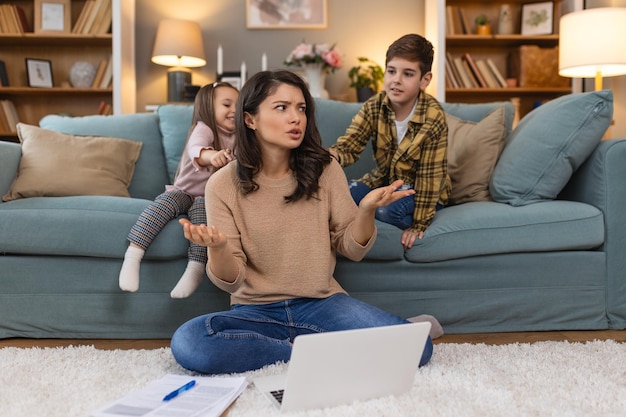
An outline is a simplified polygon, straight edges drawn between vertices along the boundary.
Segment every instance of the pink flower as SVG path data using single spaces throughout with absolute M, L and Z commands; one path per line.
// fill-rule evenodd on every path
M 334 44 L 331 46 L 325 43 L 319 44 L 310 44 L 302 42 L 289 54 L 284 62 L 285 65 L 290 66 L 296 66 L 301 67 L 307 64 L 321 64 L 324 70 L 332 72 L 337 68 L 342 67 L 342 60 L 341 53 L 336 49 Z
M 340 54 L 337 50 L 334 49 L 329 51 L 322 54 L 322 56 L 325 62 L 329 65 L 334 68 L 338 68 L 342 66 L 342 58 Z

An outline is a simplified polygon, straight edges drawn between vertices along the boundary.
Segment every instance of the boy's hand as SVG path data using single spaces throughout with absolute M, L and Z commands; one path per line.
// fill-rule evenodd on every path
M 187 219 L 180 219 L 179 222 L 183 227 L 184 235 L 187 239 L 196 244 L 201 246 L 218 248 L 226 246 L 227 240 L 225 235 L 218 230 L 216 226 L 211 226 L 210 228 L 203 224 L 199 225 L 194 225 Z
M 411 189 L 397 191 L 403 184 L 403 180 L 396 180 L 391 185 L 374 189 L 367 194 L 360 202 L 359 207 L 366 210 L 374 211 L 378 208 L 386 206 L 405 197 L 415 194 L 415 190 Z
M 401 236 L 401 242 L 402 246 L 406 249 L 410 249 L 413 245 L 417 239 L 422 239 L 424 235 L 424 232 L 413 232 L 408 230 L 404 230 Z

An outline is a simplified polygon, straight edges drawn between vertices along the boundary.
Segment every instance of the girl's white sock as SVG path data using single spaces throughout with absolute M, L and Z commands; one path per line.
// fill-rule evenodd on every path
M 140 277 L 139 275 L 140 271 L 140 264 L 145 252 L 143 249 L 132 246 L 129 246 L 125 254 L 123 263 L 119 277 L 119 285 L 121 289 L 125 291 L 134 292 L 138 290 Z
M 203 281 L 205 274 L 205 264 L 197 261 L 189 261 L 185 271 L 175 287 L 170 294 L 171 298 L 185 298 L 191 295 Z

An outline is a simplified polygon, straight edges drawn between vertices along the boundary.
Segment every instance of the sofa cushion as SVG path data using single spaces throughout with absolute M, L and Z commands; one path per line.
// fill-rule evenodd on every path
M 506 131 L 505 137 L 508 137 L 512 130 L 512 126 L 515 114 L 515 108 L 510 101 L 500 101 L 502 102 L 478 103 L 448 103 L 444 102 L 440 103 L 445 113 L 450 114 L 462 120 L 475 122 L 479 122 L 496 109 L 502 107 L 504 108 L 505 115 L 504 115 Z
M 3 201 L 39 196 L 48 196 L 52 197 L 82 195 L 101 195 L 129 197 L 128 188 L 142 144 L 140 142 L 108 137 L 84 136 L 74 136 L 21 123 L 17 123 L 17 133 L 22 145 L 22 153 L 17 176 L 8 193 L 3 196 Z
M 185 146 L 191 124 L 193 113 L 193 105 L 162 105 L 157 108 L 157 113 L 159 117 L 159 127 L 161 132 L 163 147 L 170 183 L 174 182 L 180 159 Z
M 504 144 L 506 131 L 504 107 L 498 107 L 479 122 L 465 121 L 449 114 L 446 115 L 448 127 L 448 173 L 450 177 L 452 186 L 449 205 L 459 204 L 474 201 L 490 201 L 489 184 L 493 170 Z
M 71 117 L 56 115 L 48 115 L 40 120 L 40 127 L 69 134 L 78 135 L 109 136 L 138 141 L 143 143 L 140 155 L 136 163 L 134 174 L 129 189 L 131 197 L 143 198 L 151 200 L 164 191 L 165 185 L 169 183 L 159 128 L 157 115 L 153 113 L 138 113 L 134 114 L 106 116 L 97 115 L 78 117 Z
M 349 103 L 317 98 L 315 99 L 316 111 L 316 120 L 321 137 L 323 146 L 327 148 L 336 143 L 338 138 L 344 135 L 352 120 L 360 109 L 363 103 Z M 373 156 L 371 140 L 366 146 L 359 159 L 356 163 L 344 168 L 348 180 L 353 179 L 357 179 L 376 167 Z
M 595 249 L 604 243 L 604 217 L 601 211 L 592 205 L 569 201 L 545 201 L 534 204 L 518 207 L 496 202 L 472 202 L 456 206 L 450 206 L 438 211 L 422 240 L 416 240 L 415 245 L 406 252 L 406 259 L 411 262 L 432 262 L 476 256 L 509 253 L 562 251 Z
M 490 186 L 491 197 L 496 201 L 518 206 L 555 198 L 569 180 L 572 174 L 587 158 L 596 147 L 612 121 L 613 107 L 613 96 L 610 90 L 596 92 L 573 94 L 555 99 L 537 108 L 524 117 L 512 133 L 495 167 Z
M 143 199 L 103 196 L 37 197 L 16 200 L 0 204 L 0 247 L 4 253 L 17 253 L 25 255 L 89 256 L 94 257 L 122 259 L 128 246 L 127 235 L 140 214 L 152 201 Z M 168 260 L 187 257 L 188 242 L 184 237 L 180 225 L 175 220 L 167 224 L 147 250 L 144 259 Z

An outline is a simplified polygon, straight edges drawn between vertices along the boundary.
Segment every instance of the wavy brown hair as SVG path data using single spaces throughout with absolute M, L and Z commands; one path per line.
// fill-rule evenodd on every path
M 199 89 L 194 100 L 193 112 L 191 126 L 188 135 L 188 139 L 195 127 L 198 121 L 202 121 L 212 130 L 214 137 L 214 141 L 213 148 L 216 150 L 222 150 L 221 145 L 219 142 L 219 138 L 214 109 L 215 109 L 215 91 L 219 88 L 231 88 L 238 92 L 237 88 L 226 82 L 213 82 L 215 83 L 205 85 Z
M 262 163 L 261 150 L 254 131 L 245 124 L 245 114 L 257 115 L 260 104 L 275 91 L 279 85 L 287 84 L 302 90 L 306 106 L 305 113 L 307 120 L 303 140 L 299 147 L 291 151 L 289 165 L 297 181 L 297 187 L 291 195 L 285 196 L 286 202 L 294 202 L 304 197 L 308 199 L 314 196 L 319 188 L 319 179 L 323 172 L 325 167 L 332 160 L 330 154 L 322 145 L 321 137 L 315 119 L 315 103 L 305 83 L 301 77 L 288 70 L 260 71 L 247 81 L 241 90 L 237 103 L 235 119 L 236 131 L 235 143 L 238 150 L 238 164 L 237 171 L 240 182 L 241 191 L 245 194 L 252 193 L 260 187 L 255 181 L 255 176 L 262 170 Z

